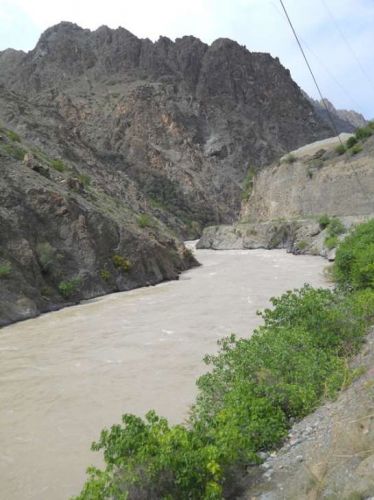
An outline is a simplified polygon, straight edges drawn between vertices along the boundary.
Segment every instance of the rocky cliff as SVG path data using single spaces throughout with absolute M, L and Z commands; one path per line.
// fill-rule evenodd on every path
M 208 45 L 193 37 L 184 37 L 175 41 L 162 37 L 156 43 L 136 37 L 121 27 L 115 31 L 104 26 L 93 32 L 65 22 L 46 30 L 33 50 L 27 53 L 10 49 L 0 53 L 0 162 L 2 171 L 0 221 L 0 324 L 26 317 L 84 298 L 176 277 L 180 271 L 194 263 L 177 238 L 196 237 L 207 224 L 234 221 L 240 212 L 241 184 L 250 163 L 257 169 L 295 147 L 328 136 L 331 132 L 279 61 L 267 54 L 253 53 L 229 39 L 220 39 Z
M 250 163 L 258 167 L 266 164 L 286 151 L 331 134 L 329 127 L 321 120 L 283 66 L 268 54 L 253 53 L 229 39 L 218 39 L 210 47 L 194 37 L 184 37 L 175 41 L 162 37 L 155 43 L 139 39 L 123 28 L 112 30 L 104 26 L 93 32 L 69 23 L 62 23 L 47 30 L 41 37 L 35 49 L 28 53 L 9 50 L 0 54 L 0 81 L 6 89 L 26 98 L 29 105 L 27 117 L 21 108 L 1 106 L 0 118 L 6 125 L 23 133 L 26 139 L 43 144 L 58 156 L 76 158 L 89 173 L 95 175 L 95 162 L 101 158 L 105 166 L 98 169 L 101 175 L 117 175 L 118 171 L 130 178 L 146 198 L 150 209 L 176 229 L 180 234 L 193 236 L 194 229 L 212 222 L 234 221 L 240 208 L 240 184 Z M 89 149 L 92 158 L 89 164 L 83 150 Z
M 362 114 L 353 110 L 337 109 L 326 97 L 322 102 L 308 97 L 313 105 L 317 113 L 327 124 L 331 125 L 331 117 L 334 123 L 336 129 L 338 133 L 344 132 L 349 133 L 360 127 L 364 127 L 367 123 L 367 121 Z M 329 117 L 328 111 L 331 115 Z
M 340 141 L 344 144 L 351 135 L 343 134 L 339 138 L 333 138 L 316 142 L 293 151 L 257 173 L 250 185 L 251 192 L 247 200 L 243 202 L 241 216 L 238 222 L 231 226 L 213 226 L 206 228 L 198 245 L 199 248 L 227 249 L 232 248 L 285 248 L 296 253 L 306 253 L 319 254 L 333 259 L 334 254 L 333 250 L 339 234 L 332 234 L 327 224 L 319 223 L 320 217 L 325 214 L 328 219 L 340 219 L 347 230 L 352 224 L 366 220 L 374 215 L 374 203 L 372 194 L 374 190 L 374 173 L 373 169 L 374 137 L 370 137 L 366 140 L 344 151 Z M 344 228 L 339 229 L 343 235 Z

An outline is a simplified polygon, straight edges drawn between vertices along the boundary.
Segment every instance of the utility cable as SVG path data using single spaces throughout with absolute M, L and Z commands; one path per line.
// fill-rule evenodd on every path
M 307 58 L 295 29 L 284 4 L 283 0 L 279 0 L 288 22 L 290 26 L 298 45 L 307 66 L 314 82 L 318 92 L 321 98 L 321 101 L 326 111 L 332 126 L 332 128 L 338 138 L 341 145 L 344 146 L 339 134 L 337 128 L 330 112 L 323 97 L 322 93 L 312 69 Z M 364 188 L 361 182 L 356 170 L 353 166 L 351 162 L 348 162 L 356 178 L 357 182 L 360 187 L 362 193 L 371 205 L 371 200 L 368 193 Z

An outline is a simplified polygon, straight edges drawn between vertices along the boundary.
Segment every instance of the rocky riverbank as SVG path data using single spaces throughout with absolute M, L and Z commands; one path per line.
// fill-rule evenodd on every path
M 329 237 L 329 227 L 322 227 L 317 218 L 284 221 L 280 220 L 275 220 L 264 222 L 251 223 L 239 222 L 234 225 L 211 226 L 205 229 L 201 238 L 197 244 L 197 248 L 204 249 L 224 250 L 233 249 L 255 249 L 260 248 L 269 249 L 282 248 L 294 254 L 302 254 L 319 255 L 334 261 L 335 249 L 326 247 L 326 241 Z M 347 216 L 339 219 L 344 226 L 346 232 L 354 225 L 369 219 L 371 216 Z M 340 238 L 344 237 L 343 233 Z

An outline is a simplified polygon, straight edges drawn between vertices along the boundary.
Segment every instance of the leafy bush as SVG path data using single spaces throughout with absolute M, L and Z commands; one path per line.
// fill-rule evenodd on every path
M 54 264 L 56 257 L 56 249 L 52 247 L 52 246 L 49 242 L 45 242 L 37 245 L 36 247 L 36 251 L 38 258 L 40 264 L 44 272 L 49 272 Z
M 320 217 L 319 221 L 321 229 L 327 229 L 327 235 L 324 242 L 325 246 L 330 250 L 334 248 L 338 245 L 339 241 L 338 236 L 345 233 L 346 229 L 343 223 L 339 219 L 335 217 L 331 219 L 326 215 Z
M 0 279 L 7 278 L 10 276 L 12 270 L 11 265 L 7 263 L 7 264 L 0 265 Z
M 106 282 L 110 280 L 111 276 L 111 275 L 110 271 L 106 269 L 102 269 L 99 274 L 101 279 Z
M 76 277 L 72 279 L 67 281 L 63 281 L 59 283 L 58 288 L 59 293 L 65 298 L 67 299 L 72 297 L 77 291 L 79 287 L 80 283 L 80 277 Z
M 53 159 L 52 161 L 51 159 L 50 165 L 52 168 L 59 172 L 62 172 L 66 170 L 65 164 L 64 164 L 62 160 L 58 159 Z
M 109 430 L 104 429 L 98 442 L 92 445 L 92 450 L 103 450 L 107 466 L 104 473 L 94 468 L 89 469 L 90 479 L 78 499 L 132 498 L 166 498 L 217 499 L 221 498 L 221 487 L 215 479 L 221 474 L 217 461 L 219 451 L 213 446 L 207 446 L 201 439 L 200 435 L 180 425 L 170 427 L 166 419 L 158 417 L 152 410 L 144 419 L 128 414 L 122 416 L 122 425 L 115 425 Z
M 356 289 L 374 288 L 374 218 L 368 222 L 360 225 L 349 235 L 345 239 L 340 245 L 337 251 L 336 257 L 333 269 L 334 275 L 338 283 L 350 286 Z
M 77 176 L 79 182 L 86 188 L 87 188 L 90 186 L 91 182 L 91 178 L 89 175 L 85 174 L 79 174 L 78 177 Z
M 347 141 L 346 143 L 346 147 L 349 149 L 351 148 L 358 143 L 358 141 L 355 136 L 351 136 Z
M 373 130 L 371 127 L 367 126 L 367 127 L 358 128 L 355 133 L 355 138 L 356 136 L 357 140 L 364 140 L 373 135 Z
M 340 145 L 336 146 L 335 151 L 337 154 L 341 155 L 345 153 L 346 151 L 346 146 L 342 144 L 338 144 Z
M 362 145 L 358 144 L 354 145 L 350 150 L 351 154 L 354 155 L 358 154 L 358 153 L 362 152 L 363 148 Z
M 333 250 L 331 249 L 336 248 L 339 242 L 339 240 L 337 236 L 329 236 L 325 238 L 324 244 L 328 250 Z
M 132 265 L 130 260 L 120 255 L 116 254 L 112 256 L 112 261 L 115 267 L 123 271 L 127 272 L 131 269 Z
M 330 220 L 330 221 L 327 228 L 328 236 L 333 237 L 333 236 L 337 236 L 345 233 L 346 229 L 344 225 L 341 221 L 341 220 L 335 217 Z
M 319 224 L 321 229 L 325 229 L 330 223 L 331 221 L 330 217 L 326 214 L 323 214 L 319 217 L 318 222 Z
M 154 222 L 151 216 L 147 214 L 143 213 L 144 214 L 140 214 L 137 218 L 137 222 L 139 226 L 139 227 L 144 228 L 152 227 L 154 224 Z

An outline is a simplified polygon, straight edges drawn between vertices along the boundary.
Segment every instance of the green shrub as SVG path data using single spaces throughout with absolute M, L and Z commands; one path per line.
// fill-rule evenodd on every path
M 11 157 L 17 160 L 22 161 L 27 151 L 22 148 L 22 147 L 17 145 L 13 143 L 8 143 L 10 144 L 5 144 L 3 147 L 4 151 Z
M 326 214 L 323 214 L 319 217 L 318 222 L 319 224 L 321 229 L 325 229 L 330 223 L 331 221 L 330 217 Z
M 107 466 L 104 472 L 94 468 L 89 469 L 90 478 L 78 499 L 92 499 L 127 498 L 126 492 L 130 498 L 163 498 L 222 499 L 222 490 L 217 480 L 222 474 L 218 464 L 218 451 L 213 445 L 209 446 L 202 440 L 199 434 L 179 425 L 170 427 L 166 419 L 158 417 L 152 410 L 144 419 L 128 414 L 122 416 L 122 425 L 115 425 L 110 430 L 104 429 L 98 442 L 92 445 L 92 450 L 103 450 Z
M 131 269 L 132 265 L 130 260 L 120 255 L 116 254 L 112 256 L 112 261 L 115 267 L 123 271 L 127 272 Z
M 45 242 L 37 245 L 36 247 L 36 251 L 38 259 L 43 271 L 47 272 L 51 271 L 56 259 L 56 249 L 52 247 L 52 246 L 49 242 Z
M 347 141 L 346 143 L 346 147 L 349 149 L 351 148 L 358 143 L 358 141 L 355 136 L 351 136 Z
M 295 246 L 298 251 L 303 251 L 307 248 L 308 244 L 305 240 L 301 240 L 297 242 L 296 242 Z
M 345 239 L 340 245 L 337 251 L 333 271 L 336 280 L 341 284 L 350 286 L 356 289 L 374 288 L 374 218 L 368 222 L 360 225 L 349 235 Z
M 335 217 L 330 219 L 326 216 L 322 221 L 325 222 L 329 221 L 325 227 L 327 230 L 327 235 L 324 242 L 325 246 L 330 250 L 338 245 L 339 241 L 338 236 L 345 233 L 346 229 L 344 225 L 341 220 Z
M 58 159 L 53 159 L 52 161 L 51 159 L 50 165 L 52 168 L 59 172 L 64 172 L 66 169 L 65 165 L 62 160 Z
M 10 141 L 11 140 L 13 142 L 21 142 L 21 139 L 19 135 L 15 132 L 11 130 L 6 130 L 6 134 Z
M 242 192 L 241 196 L 243 201 L 248 201 L 252 193 L 256 172 L 254 167 L 250 166 L 248 169 L 247 173 L 243 181 L 242 188 Z
M 351 154 L 354 155 L 358 154 L 358 153 L 362 152 L 363 148 L 362 145 L 358 144 L 354 145 L 350 150 Z
M 10 264 L 6 263 L 7 264 L 0 265 L 0 279 L 8 278 L 10 276 L 12 269 Z
M 374 120 L 370 121 L 369 121 L 367 125 L 367 127 L 368 127 L 372 130 L 374 130 Z
M 339 242 L 339 240 L 337 236 L 329 236 L 325 238 L 324 243 L 324 244 L 328 250 L 333 250 L 331 249 L 336 248 Z
M 297 161 L 297 157 L 293 154 L 291 153 L 284 157 L 283 162 L 290 164 L 291 164 Z
M 335 217 L 330 220 L 327 229 L 328 236 L 332 237 L 334 236 L 338 236 L 345 233 L 346 229 L 344 225 L 339 218 Z
M 79 277 L 76 277 L 70 280 L 60 282 L 58 286 L 58 290 L 61 296 L 62 295 L 66 299 L 70 298 L 75 295 L 78 290 L 81 281 Z
M 143 213 L 144 214 L 140 214 L 137 218 L 137 222 L 140 228 L 148 228 L 153 226 L 154 225 L 154 221 L 152 217 L 150 215 Z
M 340 145 L 336 146 L 335 151 L 338 155 L 341 155 L 345 153 L 346 151 L 346 146 L 342 144 L 338 144 Z
M 110 280 L 111 276 L 111 275 L 110 271 L 106 269 L 102 269 L 99 274 L 101 279 L 104 281 L 108 282 Z
M 91 182 L 91 178 L 89 175 L 85 174 L 79 174 L 78 177 L 77 176 L 79 182 L 86 188 L 87 188 L 90 186 Z
M 372 127 L 366 126 L 366 127 L 358 128 L 355 133 L 355 138 L 356 136 L 357 140 L 364 140 L 368 138 L 374 134 Z

